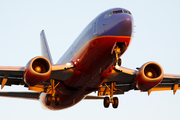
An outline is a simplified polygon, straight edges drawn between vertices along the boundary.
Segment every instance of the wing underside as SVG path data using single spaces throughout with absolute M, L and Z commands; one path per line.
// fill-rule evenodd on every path
M 178 89 L 180 89 L 180 75 L 166 74 L 164 74 L 162 82 L 155 87 L 150 90 L 149 92 L 148 90 L 149 93 L 149 95 L 151 91 L 162 91 L 169 90 L 173 90 L 173 94 L 175 94 Z
M 40 93 L 36 92 L 0 92 L 0 97 L 16 98 L 26 99 L 33 100 L 39 100 L 39 97 Z
M 49 85 L 51 85 L 50 79 L 53 79 L 60 82 L 63 81 L 64 81 L 70 77 L 74 71 L 74 67 L 72 63 L 61 63 L 63 64 L 53 65 L 52 68 L 51 76 L 44 82 L 46 83 L 40 83 L 42 84 L 31 87 L 33 86 L 28 86 L 24 81 L 24 76 L 23 78 L 24 72 L 24 67 L 17 67 L 1 66 L 0 69 L 0 80 L 1 88 L 2 90 L 4 86 L 19 85 L 21 85 L 27 88 L 29 88 L 29 90 L 36 91 L 36 93 L 30 92 L 0 92 L 0 96 L 5 97 L 19 98 L 30 99 L 38 99 L 39 93 L 41 92 L 47 92 L 48 89 L 47 89 Z M 46 88 L 46 91 L 45 90 Z
M 115 84 L 115 88 L 113 90 L 113 94 L 124 94 L 126 92 L 130 90 L 139 90 L 136 87 L 136 80 L 135 80 L 138 73 L 138 70 L 134 70 L 118 66 L 115 66 L 115 67 L 112 71 L 111 75 L 106 79 L 105 78 L 103 85 L 102 83 L 102 87 L 99 88 L 98 92 L 98 96 L 110 95 L 110 87 L 112 82 L 116 83 Z M 148 91 L 148 95 L 153 91 L 160 91 L 169 90 L 173 90 L 174 95 L 179 88 L 180 90 L 180 75 L 166 74 L 163 75 L 163 80 L 158 85 L 153 88 L 149 90 Z

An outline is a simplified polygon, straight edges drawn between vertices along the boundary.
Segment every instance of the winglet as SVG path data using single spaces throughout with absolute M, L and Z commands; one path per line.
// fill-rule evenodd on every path
M 44 30 L 42 30 L 40 34 L 41 42 L 41 48 L 42 56 L 48 59 L 52 65 L 53 63 L 50 51 L 47 41 Z

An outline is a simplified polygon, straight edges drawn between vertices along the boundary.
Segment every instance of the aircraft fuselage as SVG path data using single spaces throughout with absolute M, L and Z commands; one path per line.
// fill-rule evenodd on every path
M 93 20 L 87 26 L 72 44 L 62 57 L 60 59 L 57 64 L 71 61 L 75 67 L 74 73 L 65 81 L 59 85 L 57 92 L 60 96 L 60 103 L 57 107 L 53 104 L 49 105 L 51 106 L 46 106 L 47 108 L 57 110 L 69 107 L 74 105 L 84 98 L 85 96 L 93 91 L 97 90 L 104 80 L 107 77 L 111 74 L 111 70 L 113 66 L 116 57 L 113 50 L 115 46 L 120 45 L 122 52 L 117 56 L 120 57 L 125 52 L 129 45 L 132 37 L 133 25 L 133 20 L 132 16 L 128 10 L 121 8 L 114 8 L 116 9 L 111 9 L 104 12 L 99 15 Z M 45 94 L 41 94 L 40 99 L 41 97 L 41 101 L 45 106 Z

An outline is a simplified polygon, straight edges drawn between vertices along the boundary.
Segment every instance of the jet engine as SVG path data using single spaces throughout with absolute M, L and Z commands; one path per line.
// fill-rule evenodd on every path
M 158 64 L 154 62 L 148 62 L 144 64 L 139 70 L 139 72 L 137 72 L 136 81 L 136 86 L 139 90 L 146 91 L 147 91 L 156 86 L 162 81 L 163 77 L 163 71 L 162 67 Z
M 32 86 L 36 85 L 45 81 L 50 77 L 52 68 L 51 65 L 51 64 L 48 59 L 47 59 L 43 57 L 36 57 L 32 59 L 31 59 L 26 66 L 24 72 L 24 80 L 27 85 Z

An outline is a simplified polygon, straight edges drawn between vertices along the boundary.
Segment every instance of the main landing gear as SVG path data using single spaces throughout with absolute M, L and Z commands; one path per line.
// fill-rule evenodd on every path
M 113 92 L 115 91 L 113 91 L 115 84 L 113 81 L 110 86 L 110 88 L 108 87 L 110 90 L 110 99 L 109 97 L 105 97 L 104 100 L 104 107 L 107 108 L 109 107 L 110 103 L 112 103 L 113 108 L 117 108 L 118 106 L 119 101 L 117 97 L 113 97 Z
M 47 92 L 51 94 L 47 94 L 45 98 L 45 100 L 46 106 L 47 104 L 49 106 L 53 100 L 54 102 L 54 103 L 57 107 L 59 105 L 60 101 L 60 97 L 56 92 L 56 88 L 59 84 L 58 82 L 55 86 L 55 80 L 51 79 L 50 82 L 51 82 L 50 91 Z
M 53 99 L 55 105 L 58 106 L 60 101 L 60 98 L 58 94 L 57 94 L 54 96 L 50 95 L 52 94 L 47 94 L 45 100 L 46 105 L 50 105 Z

